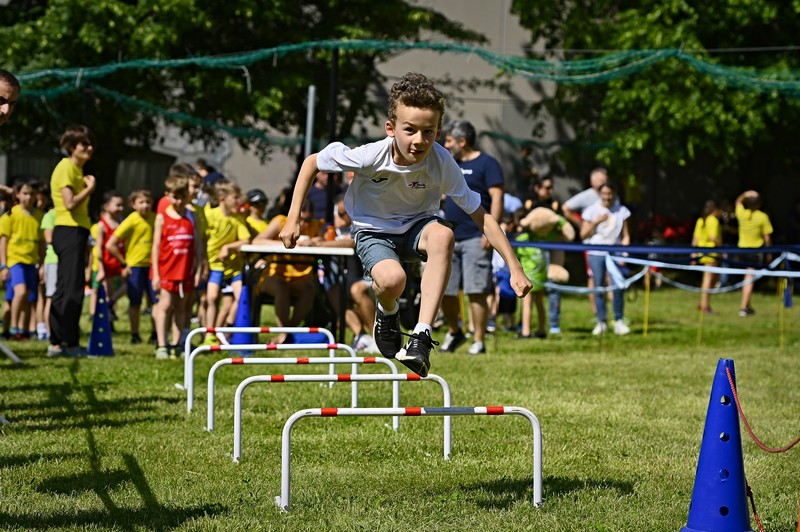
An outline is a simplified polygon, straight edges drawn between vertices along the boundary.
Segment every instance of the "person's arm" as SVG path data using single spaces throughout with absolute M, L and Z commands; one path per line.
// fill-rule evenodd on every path
M 151 255 L 151 272 L 152 276 L 151 283 L 153 289 L 157 294 L 161 289 L 160 275 L 159 268 L 160 248 L 164 223 L 163 214 L 157 214 L 155 219 Z
M 281 226 L 279 218 L 273 218 L 269 223 L 266 229 L 254 238 L 252 242 L 255 245 L 278 245 L 283 242 L 279 239 L 279 234 L 281 231 Z
M 608 213 L 603 213 L 593 220 L 592 221 L 582 220 L 580 228 L 580 236 L 582 240 L 585 240 L 594 234 L 597 228 L 597 226 L 608 218 Z
M 477 210 L 470 215 L 477 226 L 483 232 L 491 246 L 498 251 L 508 266 L 511 273 L 511 285 L 518 297 L 521 298 L 525 297 L 531 288 L 531 282 L 527 277 L 505 234 L 494 217 L 479 206 Z
M 299 173 L 293 193 L 292 200 L 286 222 L 282 230 L 281 229 L 278 236 L 288 250 L 294 248 L 300 235 L 299 220 L 303 203 L 314 181 L 315 177 L 319 170 L 317 166 L 317 154 L 311 154 L 304 160 Z
M 195 247 L 195 272 L 194 287 L 197 288 L 208 275 L 208 261 L 205 246 L 205 240 L 201 237 L 199 223 L 194 223 Z
M 490 208 L 490 212 L 496 221 L 502 219 L 504 198 L 504 188 L 501 186 L 494 186 L 487 189 L 491 198 Z M 485 235 L 481 242 L 483 249 L 489 249 L 490 245 Z
M 9 238 L 5 235 L 0 235 L 0 268 L 2 268 L 0 271 L 0 279 L 4 282 L 8 281 L 9 275 L 9 270 L 7 264 L 7 247 Z M 8 287 L 5 288 L 8 290 Z
M 630 235 L 628 225 L 628 221 L 627 219 L 623 221 L 621 239 L 621 245 L 626 246 L 630 246 Z
M 225 261 L 230 255 L 239 251 L 242 245 L 246 245 L 250 243 L 250 239 L 241 239 L 234 242 L 226 244 L 220 247 L 220 251 L 218 256 L 220 260 Z
M 63 187 L 60 191 L 64 205 L 67 210 L 72 211 L 88 199 L 94 190 L 96 185 L 95 177 L 92 175 L 88 175 L 83 178 L 86 187 L 80 192 L 76 194 L 71 187 Z
M 106 244 L 105 249 L 122 264 L 125 275 L 126 276 L 130 273 L 130 269 L 126 262 L 125 258 L 119 250 L 118 247 L 120 239 L 116 234 L 112 234 Z
M 739 195 L 736 200 L 735 203 L 738 205 L 743 205 L 743 202 L 746 197 L 758 197 L 759 195 L 757 191 L 753 190 L 747 190 Z
M 562 208 L 563 216 L 575 227 L 582 230 L 582 220 L 576 211 L 571 208 L 565 203 Z

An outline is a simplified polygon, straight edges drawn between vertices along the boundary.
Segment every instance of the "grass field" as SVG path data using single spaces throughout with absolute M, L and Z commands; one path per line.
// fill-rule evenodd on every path
M 772 447 L 786 444 L 800 434 L 800 322 L 789 310 L 782 316 L 777 296 L 765 293 L 755 295 L 756 316 L 737 318 L 738 294 L 714 296 L 715 316 L 699 316 L 695 295 L 664 288 L 651 294 L 648 335 L 643 337 L 644 291 L 630 294 L 626 314 L 635 333 L 627 337 L 592 337 L 590 309 L 584 297 L 563 300 L 563 334 L 543 340 L 516 340 L 508 333 L 497 333 L 488 340 L 489 355 L 433 354 L 431 370 L 449 381 L 455 405 L 518 405 L 532 410 L 541 420 L 544 442 L 544 506 L 531 506 L 531 426 L 519 417 L 453 417 L 453 460 L 442 460 L 441 418 L 403 418 L 397 434 L 386 427 L 389 418 L 307 419 L 293 430 L 292 512 L 282 515 L 273 503 L 280 489 L 280 434 L 284 421 L 295 411 L 306 407 L 349 406 L 350 385 L 284 384 L 254 385 L 245 395 L 242 463 L 232 463 L 234 389 L 246 375 L 296 372 L 296 367 L 228 367 L 218 373 L 216 431 L 205 432 L 205 377 L 216 356 L 198 358 L 196 409 L 187 416 L 185 395 L 173 386 L 184 377 L 181 361 L 155 361 L 151 348 L 127 344 L 126 324 L 119 322 L 115 358 L 46 359 L 43 342 L 10 343 L 27 364 L 17 369 L 0 357 L 0 412 L 13 423 L 0 435 L 0 527 L 5 529 L 234 530 L 396 530 L 675 531 L 685 526 L 714 369 L 720 356 L 734 359 L 743 407 L 756 433 Z M 800 488 L 800 447 L 779 455 L 762 452 L 743 432 L 743 460 L 761 517 L 767 531 L 796 531 Z M 401 384 L 402 405 L 441 406 L 440 388 L 429 383 Z M 389 406 L 389 384 L 361 383 L 360 406 Z M 309 374 L 327 371 L 326 367 L 304 367 Z

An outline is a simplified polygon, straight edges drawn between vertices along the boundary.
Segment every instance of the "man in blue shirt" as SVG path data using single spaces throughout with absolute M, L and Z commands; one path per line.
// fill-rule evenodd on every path
M 449 329 L 441 348 L 441 352 L 452 352 L 467 339 L 458 324 L 460 306 L 458 296 L 460 288 L 468 296 L 474 331 L 473 343 L 467 352 L 472 355 L 482 354 L 486 352 L 484 340 L 488 318 L 487 296 L 493 292 L 492 271 L 492 249 L 488 242 L 471 218 L 448 197 L 445 201 L 445 219 L 454 224 L 455 247 L 453 255 L 451 276 L 442 301 L 442 309 Z M 475 148 L 476 132 L 474 126 L 466 120 L 457 120 L 448 125 L 445 131 L 445 145 L 457 162 L 470 189 L 480 194 L 482 207 L 498 220 L 502 217 L 504 198 L 504 180 L 502 170 L 497 160 Z

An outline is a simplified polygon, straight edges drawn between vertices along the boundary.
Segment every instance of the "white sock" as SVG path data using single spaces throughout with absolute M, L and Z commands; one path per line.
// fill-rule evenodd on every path
M 394 302 L 394 306 L 393 310 L 389 310 L 383 307 L 383 306 L 379 301 L 378 303 L 378 307 L 383 314 L 388 315 L 392 315 L 398 312 L 399 310 L 399 306 L 395 300 Z
M 432 329 L 431 325 L 423 323 L 417 323 L 413 331 L 413 335 L 414 334 L 424 331 L 427 332 L 428 336 L 432 336 Z

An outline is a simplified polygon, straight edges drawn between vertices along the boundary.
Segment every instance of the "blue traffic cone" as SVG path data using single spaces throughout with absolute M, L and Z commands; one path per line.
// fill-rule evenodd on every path
M 243 283 L 238 304 L 234 325 L 236 327 L 249 327 L 253 326 L 251 318 L 250 290 L 246 283 Z M 232 334 L 231 340 L 231 344 L 251 344 L 255 342 L 255 335 L 252 333 L 237 333 Z
M 102 283 L 97 288 L 98 293 L 96 309 L 93 318 L 93 325 L 88 344 L 88 354 L 96 356 L 110 356 L 114 355 L 111 333 L 109 305 L 106 293 Z
M 729 369 L 735 385 L 735 375 L 733 359 L 720 359 L 714 377 L 699 458 L 687 525 L 680 532 L 752 532 L 750 525 L 738 414 L 726 370 Z

